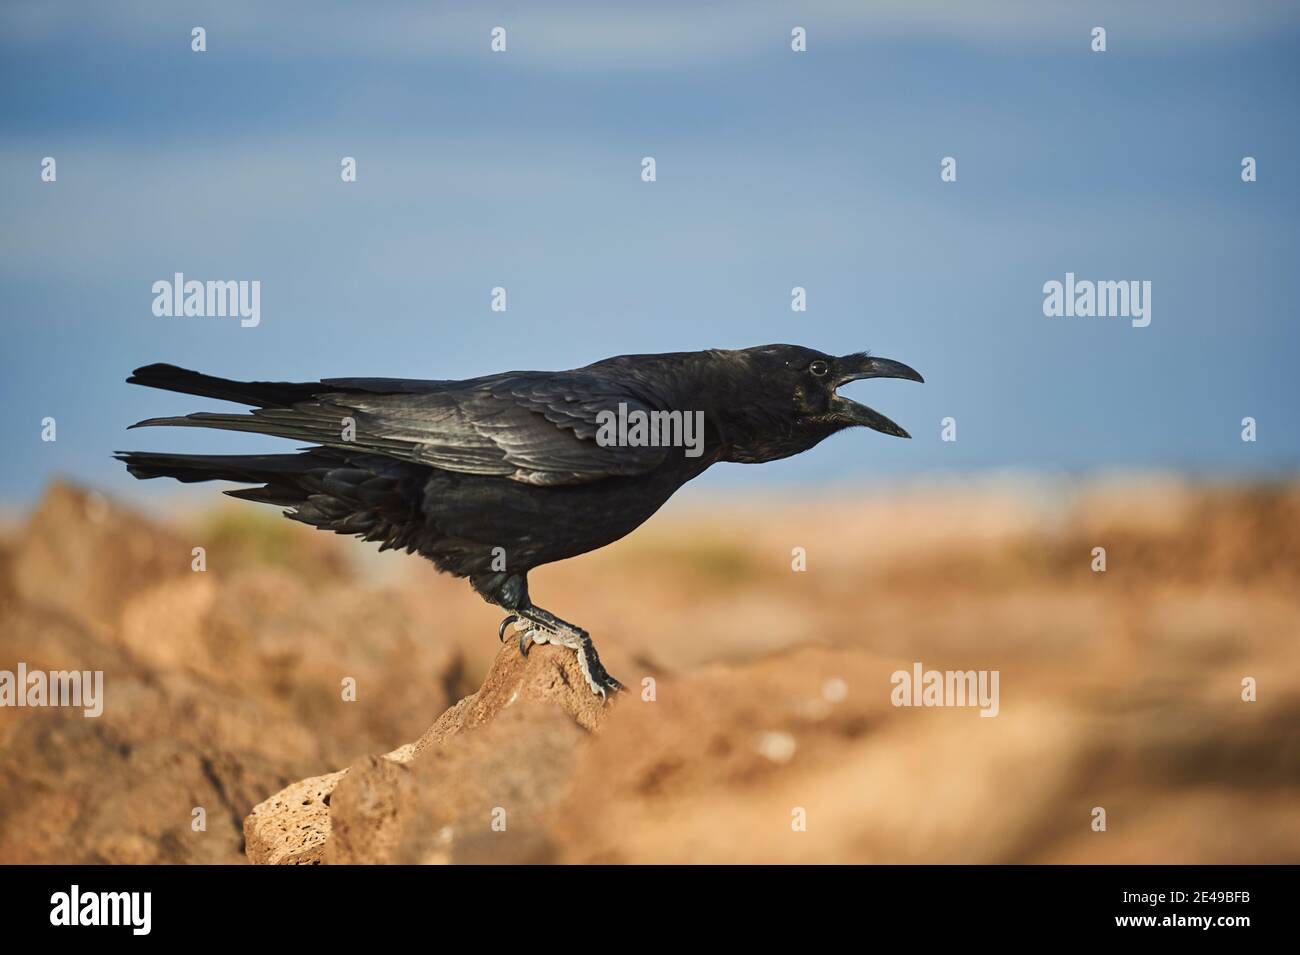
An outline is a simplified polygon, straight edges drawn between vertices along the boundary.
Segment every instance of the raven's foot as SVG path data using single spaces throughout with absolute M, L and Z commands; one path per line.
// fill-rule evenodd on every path
M 579 630 L 571 631 L 562 629 L 557 631 L 543 630 L 534 633 L 533 640 L 538 643 L 547 642 L 572 649 L 576 652 L 580 668 L 592 692 L 604 698 L 609 691 L 624 690 L 623 684 L 607 672 L 600 660 L 591 638 L 585 631 Z
M 624 685 L 606 671 L 590 637 L 586 631 L 558 619 L 539 608 L 533 608 L 529 611 L 513 613 L 504 619 L 499 628 L 499 637 L 503 642 L 505 628 L 513 623 L 519 635 L 519 647 L 521 655 L 526 655 L 530 644 L 551 644 L 572 649 L 576 652 L 581 671 L 593 693 L 605 698 L 608 692 L 624 689 Z

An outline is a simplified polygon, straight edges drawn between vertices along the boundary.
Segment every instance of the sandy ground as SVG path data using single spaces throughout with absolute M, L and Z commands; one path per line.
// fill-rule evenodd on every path
M 534 600 L 591 631 L 610 670 L 631 688 L 604 708 L 585 698 L 565 652 L 539 647 L 526 662 L 496 643 L 499 612 L 419 560 L 295 526 L 268 509 L 236 503 L 159 525 L 86 490 L 59 485 L 0 542 L 0 669 L 103 671 L 103 715 L 91 719 L 72 707 L 0 707 L 0 862 L 245 862 L 244 820 L 258 803 L 297 781 L 353 767 L 316 808 L 333 816 L 333 839 L 302 861 L 535 862 L 1300 862 L 1300 485 L 1192 486 L 1177 481 L 1129 479 L 1067 488 L 1007 483 L 832 494 L 810 505 L 779 497 L 677 503 L 623 543 L 532 575 Z M 997 672 L 997 716 L 970 706 L 894 706 L 894 673 L 922 670 Z M 401 762 L 375 758 L 421 739 Z M 203 547 L 207 570 L 193 570 L 193 548 Z

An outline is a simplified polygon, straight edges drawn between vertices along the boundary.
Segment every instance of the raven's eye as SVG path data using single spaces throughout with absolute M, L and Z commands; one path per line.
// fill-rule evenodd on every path
M 811 374 L 817 377 L 822 377 L 828 374 L 829 370 L 829 366 L 825 361 L 819 360 L 815 360 L 810 364 L 808 369 Z

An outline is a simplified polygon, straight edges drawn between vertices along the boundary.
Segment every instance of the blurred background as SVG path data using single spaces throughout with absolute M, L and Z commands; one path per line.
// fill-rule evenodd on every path
M 221 501 L 217 486 L 134 481 L 109 456 L 114 449 L 266 451 L 284 443 L 216 432 L 125 432 L 138 419 L 217 406 L 122 383 L 133 367 L 160 360 L 232 377 L 295 380 L 358 375 L 460 378 L 515 368 L 565 369 L 615 354 L 794 342 L 841 354 L 865 348 L 917 367 L 928 383 L 865 381 L 847 390 L 908 428 L 912 442 L 853 431 L 787 462 L 714 468 L 627 541 L 534 575 L 539 602 L 591 630 L 615 675 L 651 673 L 692 703 L 619 710 L 599 739 L 582 742 L 526 852 L 549 861 L 1297 861 L 1300 857 L 1300 602 L 1300 463 L 1295 296 L 1300 9 L 1289 3 L 665 3 L 623 10 L 597 4 L 14 3 L 0 7 L 0 198 L 5 462 L 0 470 L 0 667 L 104 668 L 109 703 L 98 721 L 56 710 L 0 710 L 0 861 L 242 861 L 242 816 L 281 786 L 408 743 L 485 677 L 499 613 L 419 561 L 298 528 L 261 506 Z M 1002 715 L 889 707 L 889 673 L 919 660 L 928 667 L 1001 670 Z M 1082 279 L 1151 281 L 1152 320 L 1044 317 L 1042 285 L 1069 272 Z M 173 277 L 261 281 L 261 320 L 155 317 L 151 285 Z M 341 707 L 339 673 L 356 674 L 367 692 Z M 790 839 L 790 805 L 807 805 L 810 830 Z M 189 827 L 193 805 L 217 806 L 202 837 Z M 1109 807 L 1109 831 L 1090 831 L 1093 807 Z M 192 547 L 206 547 L 209 571 L 190 572 Z M 1241 181 L 1242 157 L 1257 158 L 1258 182 Z M 1258 680 L 1258 702 L 1241 702 L 1242 678 Z M 807 312 L 790 310 L 792 287 L 807 288 Z M 357 182 L 340 180 L 341 158 L 356 157 Z M 957 182 L 939 180 L 944 156 L 957 159 Z M 808 571 L 791 571 L 791 548 L 806 548 Z M 791 52 L 792 28 L 806 28 L 807 53 Z M 642 157 L 656 158 L 657 182 L 641 181 Z M 1090 570 L 1096 546 L 1107 547 L 1107 572 Z M 45 156 L 57 160 L 57 182 L 40 181 Z M 1106 53 L 1090 50 L 1095 26 L 1107 29 Z M 496 26 L 506 28 L 507 52 L 489 50 Z M 1242 441 L 1242 418 L 1257 420 L 1258 440 Z

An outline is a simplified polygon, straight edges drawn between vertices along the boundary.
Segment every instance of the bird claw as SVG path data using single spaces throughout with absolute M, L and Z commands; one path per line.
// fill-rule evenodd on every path
M 503 619 L 499 626 L 498 634 L 499 642 L 504 642 L 504 636 L 506 628 L 512 623 L 519 621 L 520 617 L 515 614 L 510 614 Z
M 499 642 L 504 642 L 506 628 L 513 624 L 518 635 L 518 646 L 520 654 L 526 657 L 531 644 L 551 642 L 545 637 L 545 631 L 538 625 L 517 614 L 510 614 L 502 620 L 498 630 Z

